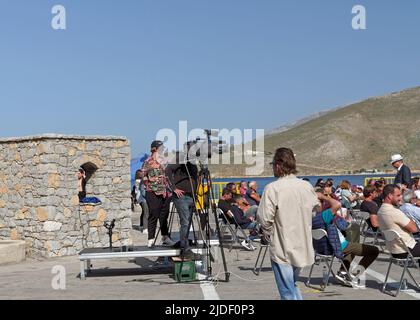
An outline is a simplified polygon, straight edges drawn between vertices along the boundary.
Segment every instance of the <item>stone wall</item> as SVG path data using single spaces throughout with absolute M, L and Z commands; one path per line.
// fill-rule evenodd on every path
M 109 245 L 107 230 L 103 226 L 105 221 L 117 220 L 114 235 L 115 246 L 130 245 L 131 216 L 130 169 L 130 147 L 127 139 L 119 137 L 101 137 L 45 135 L 32 137 L 0 139 L 0 240 L 25 240 L 28 256 L 36 256 L 53 257 L 77 254 L 83 248 L 101 247 Z M 76 173 L 79 167 L 85 164 L 97 169 L 86 185 L 88 196 L 97 196 L 102 202 L 99 206 L 79 205 Z

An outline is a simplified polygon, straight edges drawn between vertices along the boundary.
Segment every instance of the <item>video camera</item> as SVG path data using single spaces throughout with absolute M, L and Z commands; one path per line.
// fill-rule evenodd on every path
M 221 154 L 226 151 L 227 147 L 225 142 L 220 139 L 216 140 L 212 140 L 212 137 L 219 137 L 219 132 L 216 130 L 205 129 L 204 131 L 206 138 L 197 137 L 195 140 L 189 141 L 185 145 L 190 160 L 194 158 L 204 162 L 206 160 L 212 158 L 213 154 Z

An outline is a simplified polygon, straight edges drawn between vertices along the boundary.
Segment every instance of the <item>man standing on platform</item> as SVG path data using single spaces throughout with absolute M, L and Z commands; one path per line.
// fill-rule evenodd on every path
M 180 244 L 182 252 L 181 255 L 186 259 L 199 260 L 201 257 L 192 252 L 189 245 L 189 234 L 195 207 L 195 201 L 198 179 L 198 171 L 197 166 L 187 159 L 187 156 L 179 152 L 177 152 L 175 161 L 167 166 L 166 171 L 170 186 L 174 193 L 173 201 L 179 215 L 181 227 L 180 230 Z
M 403 190 L 411 188 L 412 179 L 411 175 L 411 171 L 409 167 L 403 163 L 403 157 L 399 154 L 397 154 L 392 156 L 391 161 L 392 166 L 396 169 L 397 169 L 397 174 L 395 178 L 394 184 L 398 185 L 402 185 L 401 186 Z

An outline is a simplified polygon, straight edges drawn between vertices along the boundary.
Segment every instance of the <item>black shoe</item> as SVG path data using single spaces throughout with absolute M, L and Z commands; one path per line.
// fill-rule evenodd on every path
M 181 258 L 184 258 L 186 260 L 198 261 L 202 259 L 202 256 L 199 254 L 194 253 L 194 252 L 190 249 L 182 253 L 181 254 Z
M 353 287 L 352 284 L 352 280 L 347 273 L 347 272 L 342 271 L 338 271 L 338 273 L 334 276 L 337 281 L 342 285 L 348 287 Z

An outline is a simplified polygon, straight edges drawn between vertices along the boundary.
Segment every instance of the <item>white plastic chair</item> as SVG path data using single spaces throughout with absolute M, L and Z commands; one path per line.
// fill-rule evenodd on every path
M 410 277 L 413 281 L 417 289 L 420 289 L 420 288 L 416 280 L 415 280 L 408 267 L 410 260 L 420 272 L 420 269 L 415 259 L 397 231 L 393 230 L 387 230 L 382 232 L 384 236 L 387 243 L 388 242 L 399 241 L 403 248 L 407 254 L 407 258 L 403 259 L 394 258 L 390 252 L 390 260 L 388 269 L 384 283 L 382 291 L 384 293 L 388 293 L 395 297 L 399 295 L 405 278 L 404 278 L 406 271 Z M 390 292 L 386 292 L 386 288 L 388 283 L 388 280 L 392 265 L 393 262 L 399 263 L 401 262 L 404 264 L 402 273 L 398 288 L 395 294 L 393 294 Z

